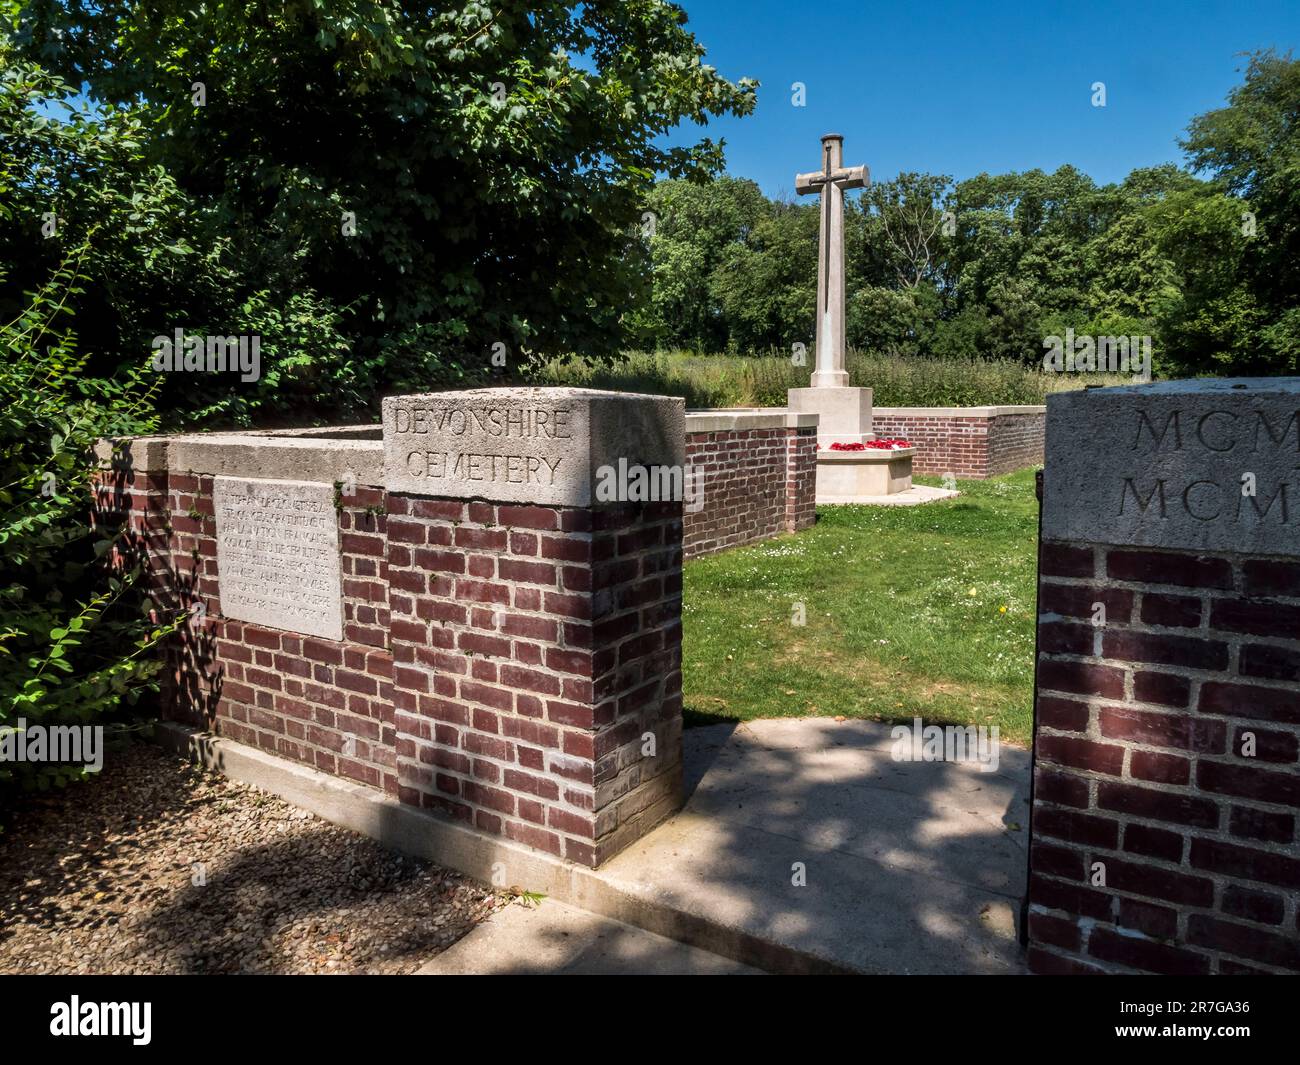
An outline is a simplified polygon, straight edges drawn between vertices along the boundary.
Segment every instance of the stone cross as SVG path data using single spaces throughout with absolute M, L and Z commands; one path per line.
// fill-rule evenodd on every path
M 845 365 L 845 309 L 846 295 L 844 263 L 843 214 L 844 190 L 865 187 L 870 179 L 866 166 L 846 168 L 842 165 L 842 135 L 829 133 L 822 137 L 822 171 L 795 175 L 795 187 L 798 194 L 821 193 L 821 203 L 818 281 L 818 316 L 816 326 L 816 365 L 811 381 L 811 387 L 841 387 L 849 385 Z

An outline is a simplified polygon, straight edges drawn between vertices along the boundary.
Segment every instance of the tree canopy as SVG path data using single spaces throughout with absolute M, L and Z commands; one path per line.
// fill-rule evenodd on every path
M 105 343 L 121 351 L 147 351 L 149 338 L 177 327 L 220 334 L 258 332 L 274 378 L 242 398 L 212 395 L 222 414 L 236 421 L 258 407 L 362 408 L 383 388 L 426 388 L 481 369 L 497 343 L 513 352 L 616 348 L 624 334 L 623 316 L 647 285 L 641 219 L 657 175 L 696 180 L 712 177 L 722 165 L 721 145 L 707 137 L 685 147 L 666 147 L 661 136 L 681 124 L 753 109 L 755 84 L 726 81 L 706 62 L 680 8 L 660 0 L 404 4 L 393 0 L 289 0 L 280 4 L 37 0 L 5 7 L 24 66 L 9 65 L 15 76 L 43 78 L 56 98 L 81 88 L 123 157 L 115 170 L 159 186 L 136 190 L 146 206 L 168 193 L 172 228 L 186 218 L 185 241 L 138 233 L 164 272 L 181 266 L 189 276 L 138 306 L 105 322 Z M 61 239 L 45 244 L 31 213 L 54 199 L 76 200 L 85 171 L 57 167 L 43 193 L 27 173 L 23 236 L 5 249 L 6 261 L 31 269 L 57 261 Z M 97 216 L 101 234 L 135 220 L 75 210 L 69 201 L 65 233 L 79 241 Z M 56 154 L 43 127 L 23 139 L 29 163 Z M 139 136 L 117 137 L 114 123 L 138 123 Z

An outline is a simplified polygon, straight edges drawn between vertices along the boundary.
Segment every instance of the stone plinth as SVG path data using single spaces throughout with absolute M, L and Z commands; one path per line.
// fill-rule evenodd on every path
M 788 405 L 792 412 L 818 415 L 818 445 L 816 497 L 817 504 L 864 503 L 911 489 L 911 460 L 915 449 L 846 451 L 831 451 L 833 444 L 862 444 L 875 439 L 872 430 L 872 389 L 853 387 L 808 387 L 788 390 Z
M 393 692 L 400 799 L 586 866 L 597 866 L 674 811 L 681 802 L 681 602 L 685 430 L 684 400 L 567 388 L 521 388 L 391 397 L 383 405 L 389 523 L 387 565 L 392 607 Z
M 861 443 L 872 439 L 872 389 L 853 387 L 810 387 L 787 390 L 788 408 L 795 413 L 818 415 L 818 444 L 825 450 L 833 443 Z
M 862 451 L 842 451 L 822 450 L 818 455 L 817 480 L 817 498 L 819 503 L 854 503 L 866 497 L 886 496 L 912 489 L 912 456 L 916 453 L 914 448 L 889 450 L 868 448 Z
M 586 507 L 596 498 L 597 474 L 603 469 L 647 467 L 683 469 L 685 445 L 684 401 L 678 398 L 645 396 L 589 389 L 524 387 L 484 389 L 389 397 L 383 401 L 385 476 L 388 491 L 451 498 L 484 498 L 496 501 Z
M 1300 576 L 1300 515 L 1294 481 L 1300 461 L 1300 378 L 1176 382 L 1058 394 L 1048 398 L 1035 695 L 1035 773 L 1027 921 L 1029 968 L 1038 973 L 1238 974 L 1300 972 Z

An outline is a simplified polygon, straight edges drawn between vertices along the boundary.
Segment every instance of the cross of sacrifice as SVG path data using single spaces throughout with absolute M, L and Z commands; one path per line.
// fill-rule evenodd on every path
M 821 205 L 818 280 L 818 317 L 816 327 L 816 365 L 811 381 L 811 387 L 840 387 L 848 385 L 848 374 L 845 368 L 845 308 L 846 296 L 844 262 L 843 210 L 845 190 L 864 187 L 870 180 L 868 168 L 864 166 L 845 168 L 842 164 L 842 135 L 829 134 L 822 137 L 822 171 L 795 175 L 795 189 L 801 195 L 821 193 Z

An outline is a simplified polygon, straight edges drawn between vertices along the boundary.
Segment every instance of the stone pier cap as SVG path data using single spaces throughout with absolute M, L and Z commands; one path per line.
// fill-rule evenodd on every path
M 1049 396 L 1047 402 L 1043 537 L 1047 540 L 1300 557 L 1300 377 L 1244 379 L 1201 379 L 1073 391 Z
M 577 388 L 517 387 L 391 396 L 382 401 L 385 486 L 391 492 L 450 498 L 472 498 L 503 502 L 588 507 L 611 501 L 596 485 L 640 467 L 651 470 L 652 499 L 668 498 L 661 492 L 685 474 L 685 404 L 682 398 Z

